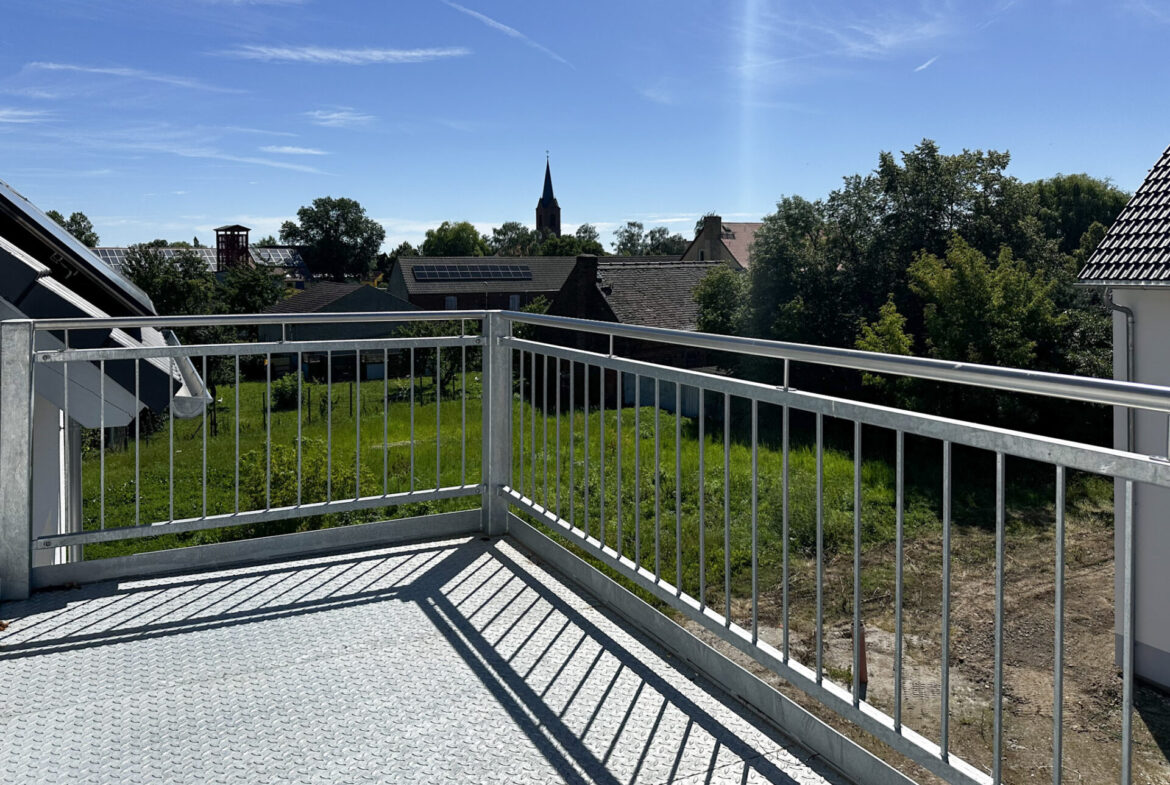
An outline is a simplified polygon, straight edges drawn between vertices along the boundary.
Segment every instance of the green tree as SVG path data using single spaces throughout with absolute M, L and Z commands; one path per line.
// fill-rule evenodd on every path
M 469 221 L 452 223 L 445 220 L 439 227 L 428 230 L 420 249 L 422 256 L 483 256 L 488 254 L 489 250 L 487 242 Z
M 1060 175 L 1034 182 L 1028 185 L 1037 200 L 1037 215 L 1043 225 L 1046 236 L 1058 239 L 1062 253 L 1072 254 L 1080 247 L 1082 236 L 1095 223 L 1106 227 L 1111 225 L 1127 202 L 1130 195 L 1114 186 L 1107 180 L 1092 177 L 1087 174 Z
M 260 238 L 252 244 L 254 245 L 264 247 L 276 246 L 280 244 L 275 236 L 270 234 Z M 195 247 L 201 247 L 198 243 L 198 238 L 196 238 L 196 243 Z
M 93 248 L 99 245 L 100 240 L 90 219 L 83 213 L 78 211 L 74 212 L 66 219 L 61 213 L 55 210 L 50 210 L 45 214 L 52 219 L 88 248 Z
M 307 265 L 317 275 L 326 276 L 336 281 L 343 281 L 348 277 L 363 278 L 374 266 L 375 258 L 386 234 L 382 226 L 368 216 L 358 201 L 346 198 L 321 197 L 314 200 L 310 206 L 303 206 L 298 211 L 298 222 L 286 221 L 281 225 L 280 236 L 283 243 L 300 246 Z
M 642 255 L 645 241 L 644 225 L 640 222 L 629 221 L 614 232 L 613 250 L 615 255 L 624 256 Z
M 910 266 L 911 289 L 922 299 L 927 345 L 931 354 L 941 359 L 1005 366 L 1036 367 L 1038 346 L 1051 342 L 1066 318 L 1056 312 L 1051 296 L 1053 283 L 1032 272 L 1005 247 L 994 264 L 956 234 L 948 245 L 945 257 L 924 253 Z
M 285 285 L 280 276 L 280 269 L 274 270 L 264 267 L 237 266 L 232 268 L 224 275 L 220 288 L 219 296 L 224 308 L 230 313 L 241 314 L 261 313 L 282 298 L 285 292 Z
M 668 255 L 681 256 L 686 249 L 689 243 L 681 234 L 670 234 L 666 227 L 655 227 L 647 232 L 644 239 L 643 254 L 648 255 Z
M 574 234 L 575 237 L 583 243 L 588 243 L 590 242 L 597 243 L 600 248 L 600 235 L 596 227 L 590 223 L 585 223 L 578 226 Z
M 697 329 L 701 332 L 732 335 L 742 332 L 747 311 L 746 307 L 748 286 L 748 275 L 720 264 L 706 274 L 694 291 L 693 298 L 699 306 Z
M 167 259 L 156 246 L 140 244 L 132 246 L 127 250 L 124 268 L 125 275 L 148 295 L 160 315 L 193 315 L 215 313 L 218 309 L 218 296 L 216 280 L 200 256 L 190 251 L 179 251 Z
M 540 238 L 536 233 L 519 222 L 512 221 L 503 223 L 500 227 L 493 228 L 491 238 L 488 242 L 488 251 L 494 255 L 509 257 L 517 257 L 534 255 L 540 243 Z

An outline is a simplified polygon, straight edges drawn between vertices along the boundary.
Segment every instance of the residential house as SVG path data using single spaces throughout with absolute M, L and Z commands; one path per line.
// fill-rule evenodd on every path
M 577 262 L 576 257 L 399 257 L 389 277 L 387 287 L 389 293 L 425 310 L 521 309 L 539 297 L 551 300 L 558 295 Z
M 333 313 L 339 314 L 378 313 L 416 310 L 416 306 L 383 290 L 366 284 L 320 281 L 297 293 L 270 306 L 264 313 L 277 314 Z M 352 322 L 340 320 L 314 324 L 282 325 L 262 325 L 258 334 L 261 341 L 321 341 L 345 339 L 365 339 L 386 337 L 394 331 L 394 325 L 383 322 Z M 362 358 L 361 377 L 367 379 L 382 378 L 384 371 L 382 351 L 375 351 Z M 333 357 L 334 378 L 339 381 L 357 377 L 353 354 Z M 325 376 L 324 358 L 317 354 L 300 356 L 300 365 L 306 376 L 317 379 Z M 298 356 L 294 353 L 273 356 L 273 376 L 282 375 L 297 367 Z
M 719 215 L 708 215 L 703 218 L 701 230 L 682 255 L 684 261 L 724 261 L 744 270 L 750 267 L 752 249 L 757 232 L 763 224 L 759 222 L 740 222 L 732 223 L 724 222 Z
M 1113 363 L 1115 379 L 1159 385 L 1170 385 L 1170 231 L 1170 148 L 1166 149 L 1078 275 L 1081 284 L 1106 288 L 1106 299 L 1113 310 Z M 1134 512 L 1136 583 L 1135 669 L 1139 677 L 1170 688 L 1170 606 L 1164 601 L 1170 594 L 1170 572 L 1165 565 L 1170 553 L 1170 528 L 1165 523 L 1170 504 L 1170 492 L 1163 488 L 1140 484 L 1134 488 Z M 1114 412 L 1114 447 L 1147 455 L 1167 456 L 1167 414 L 1118 408 Z M 1123 551 L 1124 511 L 1119 503 L 1115 507 L 1115 545 L 1118 559 Z M 1122 608 L 1122 569 L 1115 570 L 1116 607 Z M 1120 653 L 1122 617 L 1119 612 L 1115 638 Z M 1115 499 L 1123 498 L 1120 479 Z

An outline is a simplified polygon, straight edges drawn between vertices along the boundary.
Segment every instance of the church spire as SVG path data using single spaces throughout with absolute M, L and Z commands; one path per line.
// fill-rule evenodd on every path
M 561 217 L 560 208 L 554 194 L 552 182 L 550 164 L 546 154 L 546 170 L 542 195 L 536 207 L 536 228 L 539 235 L 544 236 L 551 234 L 559 237 L 561 233 Z

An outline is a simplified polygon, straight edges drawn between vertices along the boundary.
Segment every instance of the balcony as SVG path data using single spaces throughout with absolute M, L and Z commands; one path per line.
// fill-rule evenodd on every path
M 827 366 L 1063 400 L 1170 412 L 1170 389 L 508 312 L 6 321 L 0 328 L 0 615 L 10 626 L 0 637 L 0 782 L 126 781 L 911 782 L 996 783 L 1043 779 L 1155 781 L 1166 772 L 1161 725 L 1138 710 L 1159 704 L 1135 679 L 1134 488 L 1170 486 L 1170 463 L 1155 457 L 798 389 L 788 381 L 794 366 Z M 1112 646 L 1093 653 L 1120 699 L 1095 719 L 1111 750 L 1083 739 L 1080 674 L 1070 670 L 1082 598 L 1079 493 L 1117 485 L 1119 520 L 1118 676 L 1112 675 Z M 137 379 L 140 364 L 186 358 L 207 382 L 215 402 L 188 420 L 171 405 L 122 428 L 67 428 L 61 464 L 38 462 L 37 406 L 47 384 L 89 378 L 99 419 L 112 393 L 101 379 Z M 670 346 L 775 363 L 783 384 L 671 365 Z M 96 346 L 78 339 L 86 330 L 186 330 L 185 346 Z M 1040 575 L 1019 574 L 1039 535 L 1021 522 L 1039 509 L 1050 511 Z M 362 338 L 298 338 L 297 329 L 362 321 Z M 1048 629 L 1022 626 L 1029 605 L 1044 605 Z M 39 500 L 59 490 L 51 517 Z M 958 509 L 987 521 L 960 525 Z M 1021 597 L 1022 577 L 1040 584 Z M 1051 508 L 1026 500 L 1050 494 Z M 41 333 L 62 339 L 42 349 Z

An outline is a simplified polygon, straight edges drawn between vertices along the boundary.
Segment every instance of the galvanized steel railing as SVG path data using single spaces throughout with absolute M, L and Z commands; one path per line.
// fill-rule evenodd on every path
M 1124 588 L 1121 780 L 1130 782 L 1133 730 L 1133 498 L 1135 482 L 1170 487 L 1170 464 L 1163 459 L 798 390 L 788 384 L 790 363 L 811 363 L 1170 413 L 1170 389 L 922 359 L 518 313 L 459 312 L 86 319 L 4 322 L 0 329 L 0 589 L 9 597 L 28 591 L 33 553 L 134 539 L 479 495 L 483 532 L 505 534 L 515 511 L 565 538 L 590 556 L 778 674 L 823 704 L 950 783 L 1002 782 L 1006 458 L 1017 457 L 1049 464 L 1055 474 L 1055 589 L 1053 779 L 1059 784 L 1062 773 L 1066 471 L 1104 474 L 1121 481 L 1125 548 L 1119 559 Z M 134 367 L 134 411 L 140 408 L 137 382 L 142 361 L 189 357 L 206 379 L 209 357 L 230 360 L 234 405 L 233 508 L 216 512 L 208 506 L 208 413 L 202 410 L 200 514 L 175 515 L 175 387 L 169 389 L 167 514 L 156 521 L 143 519 L 139 430 L 134 428 L 134 518 L 107 520 L 105 383 L 107 364 L 131 362 Z M 994 724 L 990 774 L 954 755 L 949 736 L 952 473 L 953 446 L 987 451 L 995 456 Z M 942 470 L 942 583 L 939 734 L 929 739 L 902 722 L 905 436 L 936 439 Z M 70 366 L 96 365 L 100 372 L 97 526 L 35 536 L 31 533 L 32 423 L 37 367 L 58 366 L 68 391 Z M 895 437 L 896 514 L 893 705 L 889 714 L 864 699 L 861 677 L 862 473 L 864 428 L 890 431 Z M 852 421 L 853 473 L 852 683 L 840 685 L 827 675 L 824 653 L 824 419 Z M 326 499 L 303 500 L 302 373 L 297 371 L 296 503 L 272 506 L 272 356 L 324 356 L 327 378 Z M 811 661 L 801 662 L 790 640 L 789 456 L 792 411 L 813 416 L 816 459 L 815 647 Z M 333 358 L 353 355 L 358 373 L 369 353 L 382 356 L 380 492 L 363 492 L 361 383 L 355 419 L 354 488 L 334 488 Z M 781 640 L 772 643 L 760 636 L 760 558 L 759 515 L 761 405 L 779 409 L 782 464 Z M 785 382 L 777 386 L 622 357 L 614 352 L 615 339 L 682 346 L 781 360 Z M 746 401 L 746 441 L 751 453 L 750 608 L 735 619 L 732 579 L 731 469 L 733 401 Z M 264 356 L 265 504 L 248 508 L 240 504 L 240 357 Z M 275 328 L 280 338 L 181 346 L 71 347 L 71 333 L 146 328 Z M 419 352 L 434 353 L 434 483 L 419 477 L 415 361 Z M 409 437 L 403 446 L 390 441 L 390 354 L 407 354 Z M 684 588 L 683 484 L 697 480 L 699 585 Z M 386 325 L 386 337 L 289 341 L 290 328 L 342 324 Z M 518 327 L 599 335 L 609 350 L 596 352 L 517 335 Z M 708 424 L 722 435 L 722 509 L 708 509 Z M 674 470 L 674 576 L 663 571 L 663 521 L 672 501 L 661 494 L 662 479 Z M 458 401 L 443 401 L 441 370 L 445 351 L 460 352 Z M 418 337 L 393 335 L 393 325 L 420 321 L 459 323 L 449 334 Z M 698 432 L 697 477 L 684 477 L 681 451 L 683 419 Z M 457 455 L 443 450 L 442 406 L 457 403 L 460 413 Z M 481 353 L 479 409 L 468 421 L 468 349 Z M 409 475 L 404 487 L 391 487 L 390 454 L 396 449 L 409 451 Z M 674 411 L 673 462 L 663 462 L 662 409 Z M 707 532 L 721 523 L 723 565 L 708 565 Z M 642 471 L 653 471 L 653 517 L 642 520 Z M 632 479 L 622 426 L 630 407 L 635 431 Z M 682 417 L 686 390 L 694 391 L 697 413 Z M 39 335 L 62 338 L 61 347 L 37 349 Z M 468 424 L 478 422 L 481 442 L 468 445 Z M 563 458 L 562 429 L 567 414 L 568 457 Z M 707 585 L 712 568 L 722 577 L 722 587 Z M 468 457 L 479 449 L 479 468 L 469 472 Z M 622 503 L 632 483 L 632 506 Z M 707 597 L 722 590 L 715 608 Z

